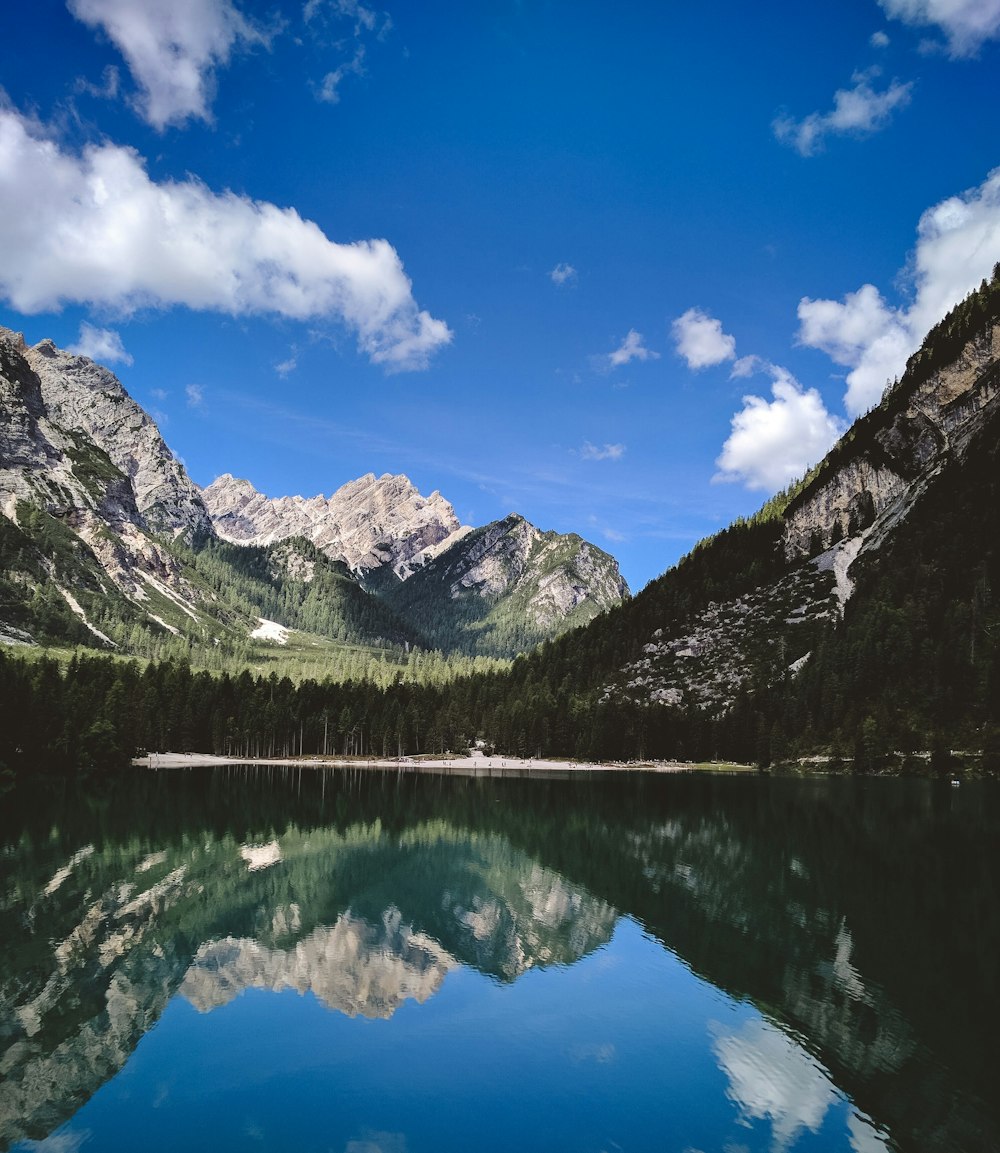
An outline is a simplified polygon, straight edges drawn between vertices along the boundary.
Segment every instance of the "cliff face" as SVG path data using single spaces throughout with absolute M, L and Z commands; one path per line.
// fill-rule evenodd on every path
M 997 407 L 1000 384 L 1000 325 L 993 325 L 968 341 L 954 362 L 912 385 L 904 378 L 876 409 L 858 421 L 818 470 L 815 478 L 785 512 L 785 551 L 790 560 L 812 554 L 842 538 L 867 534 L 872 548 L 907 511 L 948 460 L 962 455 L 969 441 Z
M 58 352 L 48 341 L 29 349 L 20 335 L 0 328 L 0 511 L 37 546 L 30 563 L 24 560 L 26 540 L 18 538 L 0 576 L 25 590 L 42 581 L 56 591 L 97 642 L 110 643 L 91 618 L 102 601 L 122 597 L 136 614 L 160 626 L 163 599 L 197 618 L 197 605 L 206 598 L 191 583 L 177 559 L 154 536 L 157 531 L 183 532 L 209 524 L 206 512 L 179 464 L 172 459 L 150 420 L 111 374 L 88 360 Z
M 400 579 L 405 579 L 418 567 L 471 530 L 461 526 L 452 506 L 436 491 L 424 498 L 406 476 L 386 474 L 378 478 L 372 473 L 344 485 L 330 496 L 267 498 L 248 481 L 224 474 L 204 490 L 203 496 L 218 535 L 236 543 L 266 544 L 293 536 L 304 536 L 330 556 L 363 576 L 386 565 Z

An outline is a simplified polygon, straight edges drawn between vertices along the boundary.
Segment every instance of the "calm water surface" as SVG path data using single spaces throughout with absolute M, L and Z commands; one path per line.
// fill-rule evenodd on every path
M 1000 1149 L 996 1078 L 1000 1065 L 1000 789 L 988 783 L 676 777 L 527 782 L 232 768 L 136 774 L 88 789 L 53 789 L 0 800 L 0 1149 L 60 1153 L 147 1150 L 293 1150 L 297 1153 L 433 1153 L 504 1150 L 710 1153 L 838 1151 L 983 1151 Z

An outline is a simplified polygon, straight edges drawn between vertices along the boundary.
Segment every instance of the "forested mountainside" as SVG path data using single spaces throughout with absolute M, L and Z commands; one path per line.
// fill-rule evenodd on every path
M 475 561 L 462 551 L 470 530 L 438 492 L 425 499 L 405 476 L 362 477 L 329 498 L 267 500 L 247 483 L 224 475 L 202 494 L 164 442 L 155 424 L 112 373 L 87 358 L 60 351 L 49 340 L 29 348 L 20 335 L 0 328 L 0 643 L 25 645 L 81 645 L 149 659 L 184 658 L 204 667 L 235 669 L 264 658 L 295 629 L 299 658 L 285 654 L 283 668 L 332 676 L 358 675 L 357 649 L 368 650 L 361 672 L 388 661 L 404 672 L 410 650 L 437 648 L 455 654 L 455 668 L 475 667 L 460 657 L 510 658 L 534 644 L 586 620 L 628 593 L 613 559 L 574 536 L 542 534 L 522 520 L 522 556 L 506 549 L 507 564 L 492 563 L 478 535 Z M 408 577 L 446 556 L 449 569 L 462 568 L 462 585 L 394 598 Z
M 612 556 L 572 534 L 543 533 L 516 514 L 468 533 L 405 580 L 384 587 L 383 597 L 405 619 L 412 622 L 435 648 L 497 656 L 529 650 L 548 637 L 592 620 L 602 611 L 623 601 L 629 591 Z

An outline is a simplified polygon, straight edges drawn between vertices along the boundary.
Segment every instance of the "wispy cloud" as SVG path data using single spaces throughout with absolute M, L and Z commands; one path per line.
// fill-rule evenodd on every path
M 735 358 L 736 341 L 734 337 L 723 332 L 721 322 L 698 308 L 691 308 L 672 322 L 672 332 L 678 354 L 685 360 L 689 368 L 695 370 L 715 366 Z
M 204 407 L 204 391 L 203 387 L 197 384 L 188 384 L 185 389 L 186 396 L 188 407 L 195 409 L 200 409 Z
M 889 37 L 883 30 L 878 30 L 871 35 L 870 39 L 870 43 L 872 47 L 881 49 L 887 47 L 891 41 Z
M 313 38 L 325 39 L 321 30 L 329 26 L 340 26 L 345 21 L 352 21 L 354 44 L 350 57 L 328 72 L 314 88 L 318 101 L 337 105 L 341 99 L 341 86 L 348 76 L 366 76 L 365 60 L 367 51 L 365 41 L 375 38 L 383 41 L 393 27 L 391 17 L 386 13 L 380 13 L 357 0 L 308 0 L 303 9 L 303 16 Z M 339 31 L 333 45 L 342 51 L 345 45 Z
M 56 310 L 66 302 L 80 303 L 128 314 L 140 308 L 169 308 L 176 305 L 239 316 L 269 314 L 302 321 L 333 320 L 355 331 L 361 352 L 390 371 L 423 368 L 432 354 L 453 339 L 448 326 L 418 308 L 398 254 L 384 238 L 341 245 L 328 239 L 317 225 L 294 211 L 227 192 L 217 195 L 197 180 L 153 182 L 135 151 L 109 144 L 87 146 L 80 154 L 65 149 L 41 127 L 9 108 L 0 108 L 0 294 L 22 313 Z
M 90 27 L 100 29 L 120 50 L 140 91 L 133 104 L 141 116 L 160 132 L 170 125 L 179 125 L 190 119 L 209 120 L 216 68 L 226 65 L 235 49 L 268 43 L 268 32 L 240 12 L 230 0 L 173 0 L 169 3 L 137 3 L 133 0 L 66 0 L 71 14 Z
M 579 452 L 581 459 L 594 461 L 613 460 L 620 460 L 626 450 L 626 446 L 620 443 L 612 444 L 606 443 L 602 446 L 598 446 L 586 440 Z
M 613 369 L 626 365 L 634 360 L 643 361 L 660 358 L 659 353 L 646 347 L 643 343 L 643 336 L 632 328 L 628 333 L 619 347 L 607 356 L 608 366 Z
M 336 104 L 340 102 L 340 86 L 347 75 L 363 76 L 365 72 L 364 66 L 365 54 L 364 45 L 358 45 L 352 59 L 325 75 L 317 90 L 317 99 L 323 102 Z
M 125 349 L 119 333 L 113 330 L 98 328 L 86 322 L 82 322 L 80 328 L 78 341 L 69 347 L 68 351 L 76 355 L 85 356 L 101 364 L 120 363 L 133 365 L 133 358 Z
M 912 82 L 902 83 L 894 79 L 885 90 L 877 91 L 871 82 L 880 74 L 876 67 L 853 75 L 851 88 L 838 90 L 834 95 L 834 108 L 826 113 L 814 112 L 798 121 L 786 114 L 779 115 L 772 124 L 776 139 L 794 148 L 803 156 L 812 156 L 821 149 L 825 138 L 830 135 L 870 135 L 887 126 L 895 110 L 906 106 L 910 100 Z
M 551 280 L 558 286 L 564 286 L 576 281 L 578 274 L 576 269 L 571 265 L 567 263 L 558 263 L 552 268 L 548 274 Z

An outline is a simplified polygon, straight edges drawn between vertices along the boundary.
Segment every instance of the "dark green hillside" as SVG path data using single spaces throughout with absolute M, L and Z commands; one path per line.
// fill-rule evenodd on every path
M 888 750 L 926 749 L 935 745 L 977 749 L 989 744 L 1000 768 L 1000 501 L 1000 413 L 986 425 L 964 459 L 952 461 L 928 493 L 879 550 L 862 558 L 842 625 L 826 639 L 795 683 L 773 701 L 774 722 L 795 749 L 828 741 L 851 757 L 858 748 L 867 761 L 877 763 Z
M 265 546 L 237 545 L 212 538 L 202 538 L 185 557 L 230 610 L 280 622 L 287 627 L 321 636 L 330 641 L 354 644 L 427 647 L 422 637 L 383 601 L 363 590 L 343 563 L 332 560 L 304 538 L 292 538 Z

